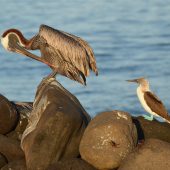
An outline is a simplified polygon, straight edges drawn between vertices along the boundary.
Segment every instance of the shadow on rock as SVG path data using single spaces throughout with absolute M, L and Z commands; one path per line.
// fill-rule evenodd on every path
M 118 170 L 168 170 L 170 166 L 170 144 L 166 142 L 156 139 L 146 139 L 145 143 L 134 152 L 131 153 L 123 162 Z
M 9 166 L 5 164 L 11 164 L 9 163 L 17 161 L 20 159 L 24 158 L 24 153 L 21 148 L 20 146 L 20 142 L 21 136 L 25 129 L 28 123 L 28 116 L 24 116 L 25 114 L 29 114 L 32 109 L 31 108 L 31 103 L 19 102 L 21 103 L 15 103 L 10 101 L 5 97 L 1 95 L 0 96 L 0 168 Z
M 8 161 L 4 155 L 2 154 L 0 154 L 0 169 L 8 163 Z
M 0 134 L 6 134 L 13 130 L 17 125 L 19 117 L 19 113 L 18 115 L 16 108 L 13 105 L 7 98 L 2 95 L 0 95 Z
M 23 135 L 21 143 L 22 148 L 25 153 L 27 168 L 29 170 L 41 169 L 43 170 L 47 168 L 50 164 L 59 160 L 78 157 L 79 153 L 79 144 L 83 133 L 90 119 L 89 115 L 88 115 L 79 102 L 74 96 L 60 85 L 55 79 L 52 78 L 48 80 L 44 79 L 38 87 L 36 95 L 33 106 L 33 110 L 30 115 L 29 119 L 30 121 Z
M 27 170 L 26 167 L 25 160 L 23 159 L 19 159 L 21 160 L 13 161 L 11 162 L 6 165 L 2 168 L 0 169 L 3 170 Z
M 74 158 L 74 159 L 65 160 L 57 162 L 53 164 L 48 168 L 46 169 L 49 170 L 96 170 L 96 169 L 86 162 L 78 158 Z
M 10 138 L 15 139 L 20 141 L 23 133 L 25 131 L 26 127 L 28 124 L 28 119 L 30 118 L 28 118 L 33 108 L 33 103 L 31 102 L 10 102 L 14 105 L 13 106 L 17 112 L 19 117 L 18 116 L 18 121 L 16 126 L 14 130 L 11 131 L 7 134 L 5 135 L 8 136 Z
M 24 156 L 24 154 L 20 146 L 20 142 L 16 140 L 12 139 L 9 138 L 3 135 L 0 135 L 0 153 L 4 155 L 8 161 L 8 162 L 23 158 Z
M 154 138 L 169 142 L 170 142 L 170 125 L 168 123 L 164 122 L 158 122 L 158 121 L 154 119 L 153 121 L 149 121 L 145 119 L 142 117 L 133 117 L 133 122 L 135 123 L 138 133 L 138 137 L 139 143 L 141 139 L 142 140 L 150 138 Z

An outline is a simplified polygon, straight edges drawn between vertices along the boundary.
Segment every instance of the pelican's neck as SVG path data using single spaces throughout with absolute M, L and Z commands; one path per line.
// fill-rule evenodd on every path
M 31 48 L 32 42 L 33 44 L 34 37 L 30 39 L 29 40 L 25 38 L 21 32 L 16 32 L 18 33 L 15 33 L 19 40 L 21 45 L 26 49 L 30 50 Z

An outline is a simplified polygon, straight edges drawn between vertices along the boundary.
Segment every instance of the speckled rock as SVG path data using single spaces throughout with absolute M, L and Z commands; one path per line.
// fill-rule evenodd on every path
M 166 170 L 170 169 L 170 143 L 156 139 L 147 139 L 143 145 L 137 149 L 136 150 L 136 151 L 131 153 L 123 162 L 118 170 Z
M 7 164 L 8 162 L 4 155 L 3 156 L 0 152 L 0 168 L 1 168 Z
M 57 161 L 63 159 L 73 158 L 79 156 L 79 144 L 84 131 L 90 119 L 89 115 L 85 111 L 77 99 L 70 93 L 59 84 L 56 80 L 52 78 L 53 79 L 44 79 L 41 83 L 38 88 L 33 106 L 33 110 L 30 115 L 30 121 L 26 129 L 23 134 L 21 145 L 25 153 L 27 168 L 29 170 L 43 170 L 47 168 L 52 162 Z
M 65 160 L 57 162 L 53 164 L 48 168 L 46 169 L 49 170 L 98 170 L 86 162 L 81 159 L 77 158 L 75 158 L 73 159 Z
M 13 161 L 9 163 L 2 168 L 0 169 L 3 170 L 27 170 L 26 166 L 25 161 L 26 160 L 23 159 L 19 160 Z
M 154 119 L 153 121 L 149 121 L 145 119 L 142 117 L 133 117 L 133 121 L 136 125 L 138 133 L 138 137 L 140 141 L 141 140 L 151 138 L 155 138 L 165 141 L 170 142 L 170 124 L 165 122 L 158 122 L 158 121 Z
M 3 135 L 0 135 L 0 153 L 1 153 L 7 158 L 8 162 L 15 160 L 20 159 L 24 157 L 24 154 L 20 146 L 20 142 L 16 140 L 12 139 L 9 138 Z
M 135 148 L 137 141 L 137 134 L 135 125 L 132 122 L 131 116 L 128 113 L 120 111 L 112 111 L 110 112 L 104 112 L 99 114 L 91 121 L 86 129 L 81 141 L 80 146 L 80 153 L 83 159 L 95 167 L 99 169 L 111 169 L 119 167 L 120 164 L 123 159 Z
M 13 105 L 7 98 L 0 94 L 0 134 L 6 134 L 13 130 L 16 126 L 18 122 L 18 119 L 19 117 L 15 107 Z

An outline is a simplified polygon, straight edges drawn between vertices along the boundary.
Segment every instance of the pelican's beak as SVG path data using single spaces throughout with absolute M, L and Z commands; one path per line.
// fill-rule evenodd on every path
M 131 80 L 127 80 L 125 81 L 132 82 L 138 83 L 138 79 L 133 79 Z
M 12 47 L 11 51 L 24 55 L 39 61 L 43 62 L 41 58 L 38 56 L 32 53 L 31 53 L 25 49 L 25 48 L 21 46 L 17 43 L 14 45 L 13 44 L 13 49 Z

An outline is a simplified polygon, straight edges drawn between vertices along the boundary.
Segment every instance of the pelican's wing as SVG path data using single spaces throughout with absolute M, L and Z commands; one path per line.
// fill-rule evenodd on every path
M 53 51 L 56 50 L 60 53 L 60 59 L 69 63 L 80 71 L 86 76 L 90 75 L 89 74 L 89 70 L 92 69 L 96 74 L 98 73 L 97 70 L 96 63 L 94 55 L 92 48 L 88 45 L 89 44 L 80 38 L 70 34 L 57 30 L 45 25 L 41 25 L 40 28 L 39 32 L 39 36 L 43 38 L 46 42 L 49 47 L 49 48 L 53 48 Z M 58 59 L 56 55 L 55 57 L 57 58 L 53 58 L 53 63 Z
M 166 118 L 168 115 L 168 113 L 165 107 L 158 97 L 154 94 L 149 91 L 148 91 L 144 93 L 144 98 L 146 102 L 146 103 L 150 108 L 151 110 L 160 116 L 164 118 Z
M 86 50 L 88 59 L 89 59 L 90 65 L 89 63 L 90 69 L 92 69 L 96 74 L 97 76 L 98 74 L 98 70 L 97 69 L 96 62 L 93 50 L 92 49 L 87 42 L 83 40 L 79 37 L 76 36 L 62 31 L 62 33 L 63 33 L 69 36 L 74 39 L 76 40 L 74 41 L 78 41 Z
M 61 61 L 60 62 L 59 66 L 60 65 L 56 70 L 59 74 L 63 75 L 73 80 L 77 81 L 82 84 L 86 85 L 86 79 L 83 73 L 71 64 L 69 62 L 62 60 L 62 62 L 60 58 L 61 56 L 59 52 L 58 51 L 59 60 L 57 61 Z

